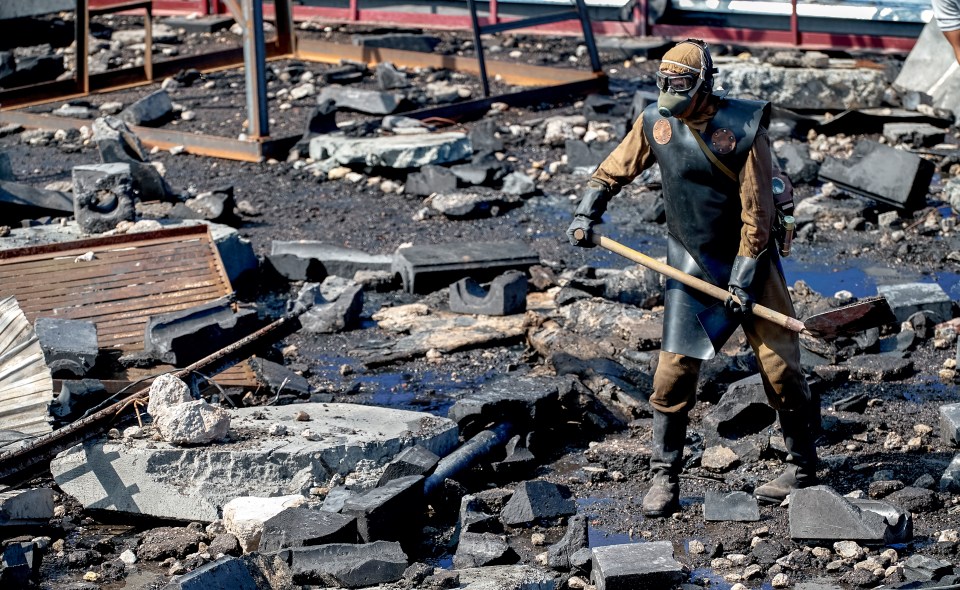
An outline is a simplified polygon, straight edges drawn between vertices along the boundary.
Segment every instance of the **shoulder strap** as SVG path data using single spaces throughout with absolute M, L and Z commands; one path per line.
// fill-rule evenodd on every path
M 709 160 L 723 173 L 734 182 L 738 182 L 739 180 L 738 176 L 728 167 L 720 161 L 708 147 L 699 132 L 695 129 L 688 127 L 692 134 L 694 136 L 702 150 Z

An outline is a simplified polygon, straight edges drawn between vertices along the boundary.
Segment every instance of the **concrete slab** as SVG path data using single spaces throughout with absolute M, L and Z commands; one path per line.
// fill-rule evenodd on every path
M 353 278 L 357 271 L 363 270 L 376 271 L 390 271 L 394 256 L 369 254 L 362 251 L 317 241 L 300 240 L 302 241 L 273 241 L 271 245 L 271 256 L 284 255 L 291 255 L 303 260 L 311 261 L 315 263 L 314 275 L 310 277 L 288 277 L 295 280 L 303 280 L 308 278 L 313 281 L 320 281 L 327 276 L 334 275 L 349 279 Z
M 706 491 L 703 508 L 705 521 L 721 522 L 725 521 L 740 522 L 754 522 L 760 520 L 759 506 L 756 498 L 750 494 L 740 491 L 725 493 L 713 491 Z
M 946 321 L 952 318 L 952 299 L 938 283 L 906 283 L 891 285 L 878 285 L 877 290 L 878 294 L 886 298 L 898 322 L 906 321 L 913 314 L 920 311 L 930 312 L 935 317 L 931 318 L 937 323 Z
M 353 588 L 367 587 L 399 580 L 407 566 L 408 559 L 397 542 L 378 541 L 373 543 L 359 545 L 353 544 L 331 544 L 315 547 L 308 547 L 284 550 L 279 553 L 280 558 L 289 564 L 294 583 L 322 585 L 326 587 Z
M 526 274 L 518 271 L 509 271 L 494 279 L 486 289 L 470 277 L 465 278 L 451 285 L 449 289 L 449 303 L 451 310 L 457 313 L 462 313 L 492 315 L 510 315 L 524 312 L 526 308 L 527 282 Z
M 939 484 L 939 490 L 954 493 L 960 492 L 960 454 L 956 454 L 942 475 Z
M 418 545 L 424 511 L 423 476 L 407 476 L 392 480 L 381 486 L 347 499 L 341 510 L 342 515 L 355 517 L 357 521 L 357 529 L 361 540 L 367 543 L 380 540 L 397 541 L 407 545 L 412 549 Z
M 904 63 L 897 78 L 894 82 L 894 86 L 902 91 L 915 92 L 929 96 L 933 106 L 953 111 L 956 116 L 960 116 L 960 70 L 951 47 L 939 29 L 934 19 L 930 19 Z
M 844 189 L 901 209 L 916 210 L 925 205 L 927 192 L 934 173 L 934 164 L 908 151 L 900 150 L 869 140 L 862 140 L 857 143 L 851 156 L 845 160 L 828 156 L 819 169 L 819 178 L 833 182 Z
M 472 153 L 472 148 L 468 137 L 465 133 L 447 132 L 441 133 L 371 138 L 354 138 L 332 135 L 319 136 L 310 140 L 309 149 L 310 157 L 317 161 L 333 157 L 341 165 L 350 165 L 381 166 L 401 169 L 418 168 L 430 164 L 439 164 L 450 163 L 468 159 Z
M 684 580 L 683 566 L 674 557 L 672 544 L 668 540 L 644 543 L 613 545 L 593 548 L 593 559 L 591 577 L 597 590 L 635 590 L 641 588 L 669 588 Z
M 876 70 L 841 68 L 790 68 L 738 61 L 718 63 L 717 83 L 733 96 L 766 100 L 786 109 L 842 110 L 881 106 L 888 84 L 885 71 Z
M 793 539 L 844 540 L 877 543 L 905 542 L 912 536 L 912 518 L 888 503 L 875 500 L 857 501 L 844 497 L 828 486 L 815 486 L 795 491 L 791 495 L 789 511 L 790 534 Z
M 448 412 L 448 417 L 454 420 L 468 431 L 474 430 L 472 426 L 484 426 L 491 423 L 506 422 L 512 423 L 519 429 L 528 424 L 532 427 L 537 423 L 544 424 L 556 418 L 560 412 L 559 393 L 559 379 L 546 377 L 534 377 L 524 376 L 497 379 L 483 385 L 479 390 L 461 395 Z M 472 434 L 465 432 L 465 437 Z
M 62 489 L 90 507 L 185 520 L 214 521 L 226 503 L 238 496 L 274 496 L 309 492 L 310 487 L 326 484 L 333 474 L 347 475 L 363 460 L 384 464 L 405 448 L 418 444 L 443 457 L 457 444 L 457 426 L 450 420 L 416 412 L 348 404 L 293 404 L 279 407 L 260 407 L 231 410 L 233 441 L 192 448 L 180 448 L 148 440 L 126 440 L 121 443 L 97 441 L 73 447 L 52 460 L 51 470 Z M 268 436 L 268 430 L 274 423 L 283 423 L 290 433 L 283 436 Z M 305 422 L 295 420 L 297 412 L 305 412 L 311 419 Z M 301 431 L 309 429 L 308 440 Z
M 940 422 L 940 435 L 942 443 L 948 446 L 957 446 L 960 442 L 960 403 L 945 404 L 939 408 Z
M 263 553 L 275 552 L 285 548 L 292 548 L 308 546 L 315 546 L 334 543 L 346 543 L 351 544 L 359 542 L 355 517 L 342 515 L 337 513 L 303 507 L 295 507 L 286 509 L 264 522 L 258 550 Z
M 99 351 L 96 326 L 92 321 L 45 317 L 40 317 L 35 320 L 35 327 L 47 364 L 54 374 L 64 370 L 76 377 L 83 377 L 95 366 Z
M 392 270 L 401 276 L 406 291 L 410 293 L 428 293 L 448 286 L 454 282 L 469 276 L 480 282 L 488 281 L 509 270 L 524 270 L 540 262 L 539 256 L 524 242 L 503 241 L 499 242 L 450 243 L 427 246 L 414 246 L 398 249 L 395 254 Z
M 35 489 L 15 490 L 0 492 L 0 526 L 41 525 L 46 525 L 54 515 L 54 491 L 49 488 L 33 488 Z
M 35 16 L 65 11 L 71 11 L 76 9 L 76 4 L 75 0 L 8 0 L 0 3 L 0 20 L 25 17 Z
M 528 565 L 504 566 L 493 566 L 455 570 L 459 577 L 460 583 L 459 590 L 556 590 L 558 586 L 553 574 L 544 570 Z
M 242 560 L 232 557 L 224 557 L 215 561 L 208 563 L 185 575 L 174 577 L 167 586 L 167 590 L 257 590 L 258 586 L 254 578 Z
M 5 180 L 0 180 L 0 212 L 7 220 L 16 220 L 40 217 L 44 216 L 65 217 L 73 214 L 74 208 L 74 197 L 65 192 L 40 189 L 27 185 Z
M 511 526 L 529 526 L 542 521 L 550 521 L 559 518 L 576 514 L 576 504 L 571 492 L 566 486 L 545 481 L 537 480 L 523 482 L 518 485 L 514 493 L 501 512 L 501 519 L 504 524 Z
M 165 24 L 174 29 L 182 29 L 189 33 L 214 33 L 231 27 L 235 21 L 231 16 L 223 15 L 211 15 L 194 18 L 182 17 L 170 17 L 164 20 Z

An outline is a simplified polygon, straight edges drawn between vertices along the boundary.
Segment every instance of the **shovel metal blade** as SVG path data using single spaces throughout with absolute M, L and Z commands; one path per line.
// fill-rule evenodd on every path
M 881 296 L 876 296 L 844 306 L 814 315 L 804 320 L 804 329 L 812 335 L 819 338 L 830 339 L 845 335 L 852 335 L 871 328 L 895 322 L 896 319 L 886 299 Z

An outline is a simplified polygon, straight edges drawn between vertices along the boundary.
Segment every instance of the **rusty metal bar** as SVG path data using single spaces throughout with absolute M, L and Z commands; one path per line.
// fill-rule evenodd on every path
M 790 28 L 793 39 L 794 45 L 799 47 L 801 43 L 801 36 L 799 28 L 799 23 L 797 9 L 797 0 L 791 0 Z
M 122 411 L 132 408 L 132 403 L 146 401 L 149 396 L 149 387 L 146 387 L 97 412 L 46 435 L 37 438 L 21 449 L 0 453 L 0 481 L 24 478 L 46 464 L 58 453 L 76 444 L 95 438 L 113 426 Z M 213 376 L 251 356 L 258 350 L 291 334 L 300 328 L 299 317 L 293 316 L 280 319 L 227 347 L 178 371 L 174 375 L 192 385 L 204 379 L 198 375 Z
M 277 32 L 277 45 L 280 52 L 292 54 L 296 52 L 297 33 L 294 27 L 293 12 L 291 4 L 291 0 L 274 0 L 274 16 Z
M 90 88 L 88 64 L 89 14 L 87 0 L 77 0 L 76 4 L 75 25 L 75 77 L 78 90 L 84 94 L 88 93 Z

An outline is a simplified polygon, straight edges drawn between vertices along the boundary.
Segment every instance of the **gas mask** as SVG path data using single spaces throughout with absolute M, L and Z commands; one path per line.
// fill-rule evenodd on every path
M 672 74 L 668 72 L 657 71 L 657 83 L 660 93 L 658 100 L 658 113 L 664 117 L 677 117 L 686 111 L 693 102 L 702 84 L 702 80 L 698 75 L 690 74 Z

